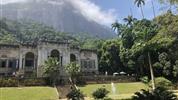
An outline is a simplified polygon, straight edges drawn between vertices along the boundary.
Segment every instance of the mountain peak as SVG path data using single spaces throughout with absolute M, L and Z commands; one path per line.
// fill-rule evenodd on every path
M 23 19 L 36 21 L 37 22 L 42 23 L 48 26 L 52 26 L 53 27 L 59 31 L 64 32 L 75 34 L 80 33 L 87 33 L 92 36 L 102 38 L 110 38 L 114 36 L 115 35 L 114 32 L 112 32 L 110 28 L 99 23 L 98 23 L 87 16 L 85 16 L 85 13 L 87 12 L 82 12 L 77 6 L 76 8 L 76 4 L 70 0 L 30 0 L 32 1 L 28 1 L 19 3 L 13 3 L 2 5 L 1 4 L 2 16 L 0 17 L 5 17 L 8 19 L 15 20 L 19 20 Z

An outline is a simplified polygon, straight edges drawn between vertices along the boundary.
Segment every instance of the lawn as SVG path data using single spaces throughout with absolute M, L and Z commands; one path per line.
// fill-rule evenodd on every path
M 58 100 L 58 96 L 55 88 L 47 87 L 22 87 L 20 88 L 0 88 L 0 100 Z
M 92 92 L 96 90 L 97 88 L 104 87 L 108 90 L 110 91 L 109 97 L 113 98 L 114 99 L 124 99 L 129 98 L 136 92 L 142 89 L 148 89 L 148 87 L 144 84 L 140 82 L 136 82 L 134 83 L 116 83 L 114 84 L 116 88 L 116 90 L 115 95 L 113 92 L 112 94 L 111 88 L 111 84 L 95 84 L 87 85 L 83 87 L 79 87 L 84 94 L 91 97 Z

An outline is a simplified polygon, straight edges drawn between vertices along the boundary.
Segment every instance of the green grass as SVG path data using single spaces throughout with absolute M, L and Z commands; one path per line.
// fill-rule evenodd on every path
M 149 87 L 144 84 L 140 82 L 137 82 L 133 83 L 115 83 L 116 91 L 116 93 L 114 94 L 112 93 L 111 88 L 111 84 L 95 84 L 87 85 L 83 87 L 79 87 L 84 94 L 91 97 L 91 96 L 93 92 L 94 91 L 99 88 L 104 87 L 108 90 L 110 91 L 109 97 L 116 99 L 124 99 L 129 98 L 136 92 L 142 89 L 149 89 L 147 88 Z
M 20 88 L 0 88 L 0 100 L 58 100 L 58 96 L 55 88 L 47 87 L 22 87 Z
M 57 96 L 56 90 L 55 88 L 47 87 L 23 87 L 19 88 L 12 87 L 10 88 L 0 88 L 0 100 L 57 100 L 58 98 L 58 94 Z M 113 94 L 111 91 L 111 84 L 93 84 L 87 85 L 83 87 L 79 87 L 83 93 L 90 97 L 91 97 L 92 92 L 99 88 L 104 86 L 106 89 L 110 91 L 109 97 L 113 98 L 114 99 L 121 99 L 130 98 L 135 92 L 140 90 L 141 89 L 148 89 L 148 87 L 142 83 L 138 82 L 134 83 L 115 83 L 116 90 L 116 94 Z

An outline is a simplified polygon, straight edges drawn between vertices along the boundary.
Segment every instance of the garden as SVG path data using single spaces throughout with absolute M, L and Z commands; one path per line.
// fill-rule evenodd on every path
M 0 33 L 0 43 L 27 42 L 32 41 L 37 43 L 36 41 L 44 38 L 46 40 L 54 40 L 58 41 L 62 38 L 66 41 L 72 41 L 71 48 L 84 49 L 96 49 L 98 56 L 98 72 L 95 73 L 91 72 L 82 73 L 82 67 L 89 68 L 96 65 L 95 63 L 90 64 L 85 62 L 86 66 L 82 66 L 76 61 L 78 60 L 72 61 L 63 67 L 62 58 L 64 56 L 60 56 L 60 60 L 49 56 L 42 66 L 44 69 L 44 78 L 39 79 L 35 77 L 26 78 L 18 76 L 8 77 L 0 77 L 0 100 L 57 100 L 61 99 L 78 100 L 154 100 L 178 100 L 178 28 L 178 0 L 158 0 L 158 3 L 163 4 L 167 4 L 170 8 L 156 17 L 155 8 L 153 2 L 155 0 L 148 0 L 152 2 L 153 19 L 146 19 L 143 9 L 145 4 L 148 3 L 147 0 L 133 0 L 135 5 L 141 12 L 142 18 L 134 18 L 132 13 L 122 20 L 114 22 L 110 26 L 117 36 L 107 39 L 101 39 L 95 36 L 93 37 L 79 35 L 75 37 L 69 35 L 61 32 L 61 33 L 48 27 L 40 27 L 40 25 L 32 24 L 33 25 L 28 24 L 24 25 L 14 21 L 10 23 L 10 21 L 1 19 L 0 22 L 1 26 Z M 64 69 L 66 75 L 64 79 L 62 78 L 60 69 Z M 83 54 L 86 56 L 90 56 L 90 54 Z M 40 29 L 35 29 L 38 25 Z M 81 48 L 77 48 L 79 44 Z M 124 75 L 120 75 L 121 71 Z

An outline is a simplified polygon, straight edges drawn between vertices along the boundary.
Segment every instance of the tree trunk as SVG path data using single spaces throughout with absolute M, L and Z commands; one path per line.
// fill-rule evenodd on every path
M 130 11 L 132 17 L 133 15 L 132 8 L 130 8 Z
M 155 9 L 154 6 L 153 1 L 151 1 L 153 10 L 154 18 L 156 17 Z
M 140 6 L 143 19 L 144 19 L 144 15 L 142 5 Z
M 152 84 L 152 88 L 154 91 L 155 87 L 155 82 L 153 69 L 151 59 L 149 51 L 148 53 L 148 57 L 150 69 L 151 78 Z
M 74 83 L 72 78 L 70 77 L 69 76 L 69 80 L 71 84 L 74 89 L 78 90 L 78 89 L 75 83 Z

